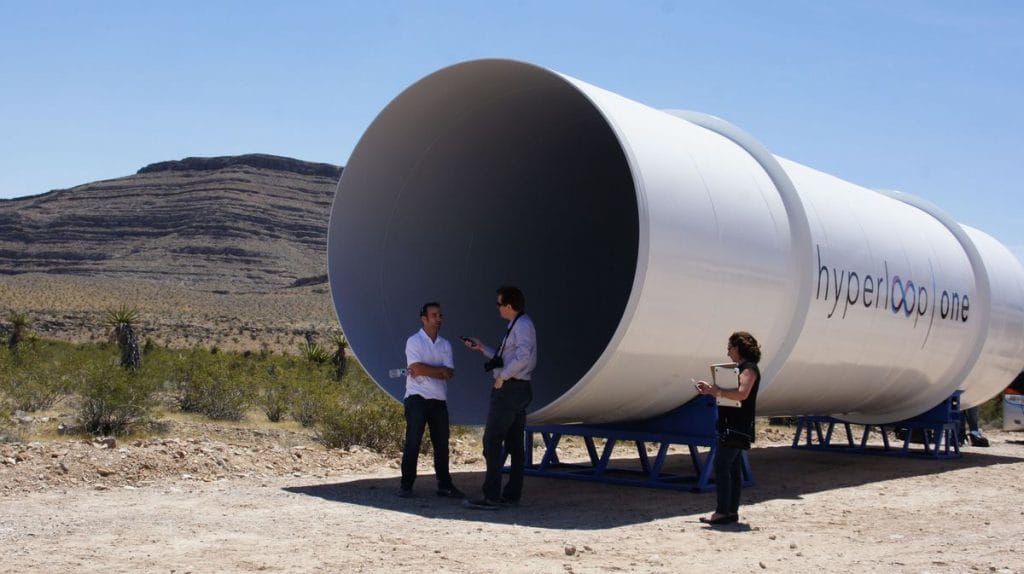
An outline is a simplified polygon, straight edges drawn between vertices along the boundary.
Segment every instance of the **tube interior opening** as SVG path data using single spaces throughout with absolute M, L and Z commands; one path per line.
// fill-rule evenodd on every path
M 329 274 L 335 309 L 353 351 L 375 381 L 395 398 L 404 397 L 405 379 L 388 377 L 389 370 L 406 366 L 405 341 L 420 328 L 419 309 L 427 301 L 440 301 L 445 320 L 440 333 L 453 345 L 456 376 L 448 385 L 448 406 L 453 423 L 480 424 L 486 419 L 492 377 L 481 368 L 486 357 L 461 345 L 459 335 L 477 336 L 497 348 L 507 327 L 495 307 L 495 289 L 504 284 L 522 288 L 539 341 L 539 363 L 534 375 L 532 412 L 551 402 L 577 383 L 603 354 L 621 321 L 635 280 L 639 240 L 637 195 L 629 166 L 615 134 L 597 109 L 567 80 L 547 70 L 511 61 L 485 60 L 457 65 L 430 75 L 403 92 L 378 117 L 360 140 L 345 168 L 333 206 L 328 239 Z

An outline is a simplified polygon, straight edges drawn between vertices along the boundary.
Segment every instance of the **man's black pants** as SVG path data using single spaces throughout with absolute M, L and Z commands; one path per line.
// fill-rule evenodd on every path
M 483 437 L 483 452 L 486 463 L 486 473 L 483 488 L 484 498 L 491 501 L 498 501 L 502 498 L 511 501 L 518 501 L 521 497 L 522 493 L 525 456 L 524 437 L 527 407 L 532 400 L 532 389 L 529 381 L 510 379 L 505 381 L 501 389 L 492 389 L 488 416 Z M 501 473 L 504 465 L 506 451 L 511 456 L 509 479 L 502 493 L 501 487 Z
M 446 401 L 427 399 L 419 395 L 410 395 L 404 399 L 404 408 L 406 423 L 406 433 L 401 466 L 402 476 L 401 489 L 411 489 L 417 475 L 417 463 L 425 428 L 429 427 L 434 459 L 434 466 L 439 489 L 449 488 L 453 485 L 449 470 L 449 417 Z

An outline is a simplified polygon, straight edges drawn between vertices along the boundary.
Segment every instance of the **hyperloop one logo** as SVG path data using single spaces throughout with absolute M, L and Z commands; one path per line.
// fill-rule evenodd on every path
M 935 319 L 965 323 L 969 320 L 970 302 L 968 292 L 946 287 L 939 290 L 930 261 L 931 276 L 927 278 L 916 278 L 901 274 L 890 268 L 888 261 L 883 260 L 881 267 L 873 273 L 861 271 L 840 269 L 823 262 L 820 245 L 816 245 L 818 265 L 816 300 L 832 304 L 826 306 L 828 319 L 836 318 L 845 319 L 850 312 L 869 311 L 884 312 L 913 321 L 913 329 L 927 316 L 928 329 L 926 340 Z M 837 313 L 842 304 L 841 314 Z

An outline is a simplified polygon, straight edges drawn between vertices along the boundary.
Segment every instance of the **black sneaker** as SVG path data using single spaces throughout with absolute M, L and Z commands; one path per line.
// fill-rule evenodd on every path
M 499 502 L 501 506 L 514 507 L 518 507 L 520 503 L 519 499 L 515 499 L 509 498 L 504 495 L 500 497 Z
M 412 489 L 401 488 L 397 491 L 396 495 L 401 498 L 412 498 L 414 495 Z
M 496 501 L 481 498 L 479 499 L 465 500 L 463 504 L 466 508 L 481 510 L 488 510 L 492 511 L 501 509 L 501 504 Z
M 463 499 L 467 497 L 463 492 L 453 485 L 448 487 L 437 489 L 436 496 L 444 498 Z
M 980 435 L 976 435 L 972 433 L 969 435 L 970 441 L 971 446 L 978 447 L 990 447 L 988 439 Z

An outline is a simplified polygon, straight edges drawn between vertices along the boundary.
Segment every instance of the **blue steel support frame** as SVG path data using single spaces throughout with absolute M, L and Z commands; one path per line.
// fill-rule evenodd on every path
M 798 420 L 792 447 L 800 449 L 835 451 L 863 454 L 883 454 L 897 456 L 911 456 L 935 459 L 959 458 L 961 454 L 959 449 L 961 438 L 960 390 L 935 407 L 915 417 L 897 422 L 877 424 L 864 424 L 859 444 L 855 444 L 850 423 L 827 416 L 801 416 Z M 844 425 L 847 445 L 837 445 L 830 443 L 835 425 Z M 875 428 L 880 433 L 883 443 L 882 448 L 867 445 L 870 434 Z M 902 448 L 894 449 L 889 440 L 889 431 L 903 434 Z M 916 451 L 909 449 L 912 443 L 917 432 L 924 450 Z M 823 435 L 822 430 L 825 424 L 827 429 Z
M 525 475 L 569 479 L 684 491 L 705 492 L 713 489 L 713 462 L 718 449 L 716 428 L 717 410 L 714 398 L 707 396 L 699 396 L 686 404 L 658 417 L 639 421 L 599 424 L 531 425 L 526 428 L 526 454 Z M 564 463 L 559 459 L 558 450 L 561 439 L 566 436 L 579 436 L 584 440 L 590 463 Z M 669 447 L 674 444 L 687 446 L 695 475 L 664 472 Z M 640 469 L 611 466 L 613 449 L 621 441 L 631 441 L 635 443 Z M 742 455 L 743 482 L 745 487 L 754 485 L 748 456 L 745 450 Z M 539 434 L 544 444 L 544 453 L 539 463 L 533 461 L 534 434 Z M 653 461 L 647 451 L 647 443 L 658 443 L 659 447 Z M 605 443 L 600 455 L 594 440 L 604 439 Z M 702 458 L 698 447 L 709 447 L 706 456 Z

